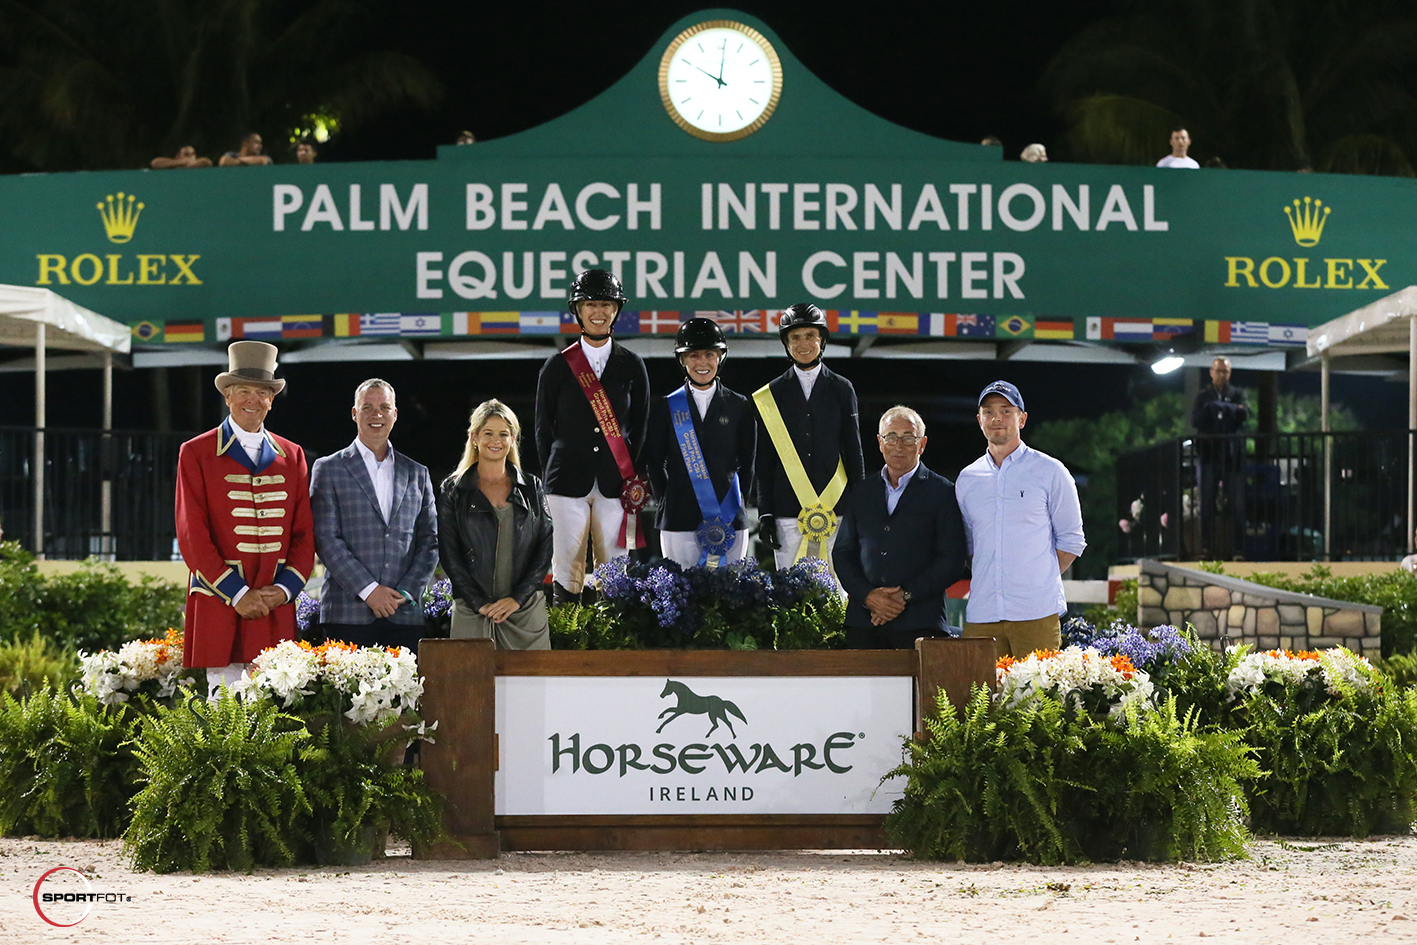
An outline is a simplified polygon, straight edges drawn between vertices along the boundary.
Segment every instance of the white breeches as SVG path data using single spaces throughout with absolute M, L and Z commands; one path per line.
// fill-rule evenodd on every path
M 697 566 L 701 555 L 701 551 L 694 531 L 660 531 L 661 550 L 664 556 L 687 568 Z M 718 566 L 726 566 L 742 561 L 746 557 L 749 537 L 746 529 L 740 529 L 727 554 L 718 562 Z
M 608 498 L 602 495 L 596 486 L 587 496 L 579 498 L 550 494 L 546 496 L 554 528 L 552 568 L 553 580 L 572 593 L 580 593 L 585 583 L 587 542 L 590 543 L 594 565 L 597 566 L 626 553 L 624 546 L 619 544 L 619 534 L 624 512 L 619 498 Z

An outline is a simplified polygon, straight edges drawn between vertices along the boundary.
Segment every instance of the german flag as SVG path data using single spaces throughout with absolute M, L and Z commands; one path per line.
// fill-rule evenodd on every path
M 1070 340 L 1074 338 L 1074 325 L 1073 321 L 1047 320 L 1036 320 L 1034 326 L 1034 338 L 1039 339 L 1062 340 Z
M 166 323 L 164 331 L 164 343 L 201 343 L 205 341 L 205 327 L 204 322 L 196 322 Z

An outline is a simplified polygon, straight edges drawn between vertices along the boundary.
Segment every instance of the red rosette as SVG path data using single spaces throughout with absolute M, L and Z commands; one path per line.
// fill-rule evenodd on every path
M 648 481 L 645 477 L 637 475 L 624 482 L 620 499 L 623 510 L 627 513 L 639 513 L 644 509 L 650 498 L 650 490 Z

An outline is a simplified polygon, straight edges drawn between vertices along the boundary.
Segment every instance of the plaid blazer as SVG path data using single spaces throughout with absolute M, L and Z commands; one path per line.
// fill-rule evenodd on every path
M 315 461 L 310 480 L 316 551 L 328 570 L 319 612 L 323 623 L 365 625 L 374 621 L 373 611 L 357 596 L 371 581 L 408 592 L 415 600 L 399 607 L 390 621 L 404 626 L 424 623 L 421 597 L 433 574 L 438 558 L 436 499 L 428 469 L 396 450 L 394 495 L 389 522 L 384 521 L 367 468 L 354 442 L 339 453 Z

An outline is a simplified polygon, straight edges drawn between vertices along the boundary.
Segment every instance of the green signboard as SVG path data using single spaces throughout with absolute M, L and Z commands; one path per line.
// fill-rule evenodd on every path
M 435 161 L 0 177 L 0 282 L 44 287 L 134 326 L 140 342 L 211 342 L 229 338 L 560 333 L 567 286 L 577 269 L 600 265 L 620 273 L 631 299 L 621 329 L 663 333 L 693 311 L 712 311 L 738 330 L 771 329 L 773 312 L 801 299 L 828 307 L 840 332 L 1129 341 L 1192 333 L 1221 343 L 1296 344 L 1310 327 L 1417 281 L 1417 255 L 1406 229 L 1417 208 L 1417 181 L 1371 177 L 1000 162 L 998 149 L 933 139 L 884 122 L 833 93 L 797 62 L 766 24 L 736 11 L 712 10 L 683 19 L 617 84 L 576 111 L 526 133 L 472 146 L 442 148 Z M 764 101 L 716 96 L 757 81 L 776 96 Z M 753 55 L 776 57 L 777 73 L 765 68 Z

